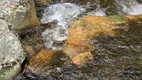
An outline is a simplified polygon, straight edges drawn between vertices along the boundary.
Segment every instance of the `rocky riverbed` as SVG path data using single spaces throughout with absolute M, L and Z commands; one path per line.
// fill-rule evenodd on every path
M 142 80 L 142 40 L 142 10 L 141 12 L 142 4 L 142 0 L 1 0 L 0 7 L 0 71 L 0 80 L 115 80 Z

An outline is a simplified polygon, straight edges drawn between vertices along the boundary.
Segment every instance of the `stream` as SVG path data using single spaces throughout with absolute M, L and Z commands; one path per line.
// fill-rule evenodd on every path
M 81 70 L 78 69 L 73 65 L 66 61 L 66 58 L 62 57 L 60 59 L 61 62 L 57 65 L 55 63 L 55 67 L 53 69 L 49 70 L 49 73 L 45 76 L 40 76 L 30 73 L 27 72 L 17 77 L 15 80 L 142 80 L 142 24 L 138 25 L 135 24 L 135 25 L 131 27 L 129 32 L 123 33 L 122 35 L 115 37 L 106 37 L 99 39 L 98 38 L 95 42 L 95 47 L 94 51 L 92 51 L 94 58 L 94 60 L 85 65 Z M 56 1 L 47 7 L 42 8 L 42 7 L 38 8 L 38 11 L 42 11 L 40 15 L 40 20 L 42 24 L 44 24 L 51 23 L 52 25 L 42 33 L 42 36 L 46 39 L 46 43 L 44 45 L 48 48 L 54 50 L 61 50 L 64 45 L 63 43 L 68 37 L 68 32 L 69 28 L 73 21 L 88 15 L 103 16 L 113 15 L 117 14 L 122 15 L 135 15 L 142 14 L 142 1 L 140 0 L 116 0 L 117 4 L 116 4 L 117 9 L 103 7 L 98 3 L 93 3 L 83 4 L 79 4 L 62 0 L 57 2 Z

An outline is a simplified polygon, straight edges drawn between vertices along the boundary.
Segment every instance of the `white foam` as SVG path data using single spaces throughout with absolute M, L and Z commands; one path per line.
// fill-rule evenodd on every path
M 120 3 L 123 8 L 122 7 L 123 12 L 124 12 L 130 15 L 135 15 L 142 14 L 142 4 L 139 3 L 135 0 L 131 0 L 127 1 L 124 1 L 126 2 L 122 1 Z
M 76 19 L 78 15 L 86 11 L 85 9 L 81 7 L 74 4 L 68 3 L 61 3 L 59 4 L 55 4 L 50 6 L 45 9 L 45 13 L 44 13 L 42 18 L 41 19 L 41 23 L 46 23 L 51 22 L 55 20 L 58 22 L 56 26 L 56 27 L 51 30 L 52 29 L 48 29 L 42 33 L 42 36 L 46 38 L 46 42 L 45 44 L 47 48 L 55 49 L 57 50 L 61 49 L 61 46 L 57 47 L 58 46 L 54 46 L 54 43 L 59 43 L 67 39 L 69 25 L 71 24 L 75 17 Z
M 56 20 L 57 22 L 57 24 L 55 28 L 45 30 L 42 34 L 43 37 L 46 38 L 46 42 L 45 44 L 47 48 L 50 48 L 54 50 L 58 50 L 62 48 L 62 46 L 60 44 L 61 43 L 68 38 L 68 32 L 69 26 L 72 22 L 74 19 L 78 17 L 78 15 L 83 14 L 85 13 L 85 17 L 86 16 L 86 12 L 85 12 L 87 8 L 79 6 L 75 4 L 67 3 L 57 3 L 59 4 L 54 4 L 46 8 L 42 18 L 41 19 L 41 23 L 46 23 L 51 22 Z M 138 4 L 135 0 L 123 1 L 125 0 L 120 0 L 119 4 L 123 7 L 123 11 L 128 14 L 136 15 L 138 14 L 142 14 L 142 4 Z M 104 16 L 106 16 L 105 11 L 107 10 L 104 8 L 100 8 L 100 9 L 88 12 L 87 15 Z M 57 46 L 58 43 L 59 45 Z
M 136 5 L 132 5 L 131 8 L 130 10 L 129 8 L 128 14 L 135 15 L 142 14 L 142 4 L 138 4 L 138 2 Z
M 101 16 L 106 16 L 105 11 L 104 9 L 100 9 L 96 11 L 92 11 L 86 14 L 88 15 Z

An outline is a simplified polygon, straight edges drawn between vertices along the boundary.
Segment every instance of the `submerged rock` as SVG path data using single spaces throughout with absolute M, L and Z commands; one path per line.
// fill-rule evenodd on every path
M 10 80 L 18 74 L 21 70 L 21 66 L 24 60 L 25 60 L 26 54 L 23 50 L 19 40 L 17 36 L 11 32 L 9 31 L 8 27 L 8 23 L 6 21 L 2 20 L 0 20 L 0 25 L 1 23 L 0 28 L 0 80 Z
M 106 36 L 114 36 L 120 33 L 121 30 L 127 31 L 127 27 L 124 26 L 127 26 L 127 19 L 126 17 L 118 16 L 101 17 L 95 16 L 87 16 L 83 18 L 73 22 L 73 23 L 70 29 L 69 30 L 69 34 L 68 38 L 65 42 L 65 47 L 64 45 L 63 51 L 71 58 L 81 55 L 81 53 L 85 53 L 88 52 L 93 51 L 94 39 L 99 37 Z M 82 57 L 76 57 L 79 59 L 77 60 L 82 60 Z M 90 59 L 86 60 L 85 60 L 84 64 L 85 63 Z M 76 62 L 72 62 L 74 63 L 78 65 Z
M 44 49 L 42 49 L 39 53 L 31 58 L 28 65 L 27 66 L 26 70 L 28 70 L 32 72 L 33 73 L 40 75 L 44 75 L 44 72 L 47 73 L 46 70 L 52 66 L 52 63 L 56 56 L 57 56 L 57 52 L 55 51 Z
M 128 32 L 130 27 L 135 26 L 133 25 L 138 25 L 142 24 L 142 15 L 132 15 L 124 16 L 114 15 L 112 16 L 103 17 L 95 16 L 87 16 L 83 18 L 73 22 L 73 23 L 70 29 L 69 30 L 69 34 L 68 38 L 65 42 L 65 45 L 63 49 L 64 53 L 70 57 L 71 59 L 82 54 L 83 53 L 89 52 L 94 50 L 94 46 L 92 45 L 95 45 L 95 39 L 106 36 L 112 36 L 112 37 L 116 36 L 125 32 Z M 78 57 L 74 59 L 76 60 L 77 58 L 80 62 L 81 59 L 83 62 L 82 58 Z M 72 62 L 74 63 L 78 65 L 76 62 Z M 87 61 L 86 59 L 85 61 Z
M 137 25 L 142 24 L 142 14 L 138 15 L 129 15 L 125 17 L 127 17 L 129 22 L 127 23 L 131 26 L 132 25 Z
M 93 55 L 89 52 L 84 52 L 86 53 L 81 53 L 78 55 L 72 58 L 73 65 L 74 64 L 78 66 L 78 68 L 81 67 L 88 62 L 88 61 L 93 60 Z

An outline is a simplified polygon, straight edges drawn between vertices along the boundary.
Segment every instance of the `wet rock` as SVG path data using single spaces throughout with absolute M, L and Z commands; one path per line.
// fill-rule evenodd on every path
M 141 14 L 139 15 L 130 15 L 126 16 L 128 19 L 128 23 L 130 26 L 135 25 L 142 24 L 142 15 Z
M 52 0 L 35 0 L 37 6 L 47 6 L 51 1 Z
M 18 74 L 21 70 L 21 66 L 24 60 L 25 60 L 26 54 L 22 48 L 22 47 L 18 38 L 15 34 L 9 31 L 8 27 L 8 23 L 5 21 L 0 19 L 0 25 L 1 23 L 0 28 L 0 80 L 10 80 Z
M 29 45 L 23 46 L 24 50 L 25 48 L 26 53 L 28 53 L 28 58 L 26 59 L 30 59 L 34 54 L 35 56 L 36 51 L 33 46 Z
M 74 64 L 78 66 L 79 67 L 81 67 L 85 64 L 89 62 L 87 61 L 93 60 L 93 55 L 89 52 L 84 52 L 86 53 L 81 53 L 78 55 L 72 58 L 73 65 Z
M 68 41 L 69 40 L 65 41 L 65 48 L 64 46 L 63 51 L 71 58 L 72 58 L 80 54 L 81 53 L 88 52 L 92 50 L 92 47 L 90 42 L 89 44 L 90 41 L 87 42 L 87 41 L 76 40 Z
M 6 15 L 5 19 L 10 23 L 11 23 L 13 29 L 17 30 L 21 30 L 28 27 L 39 26 L 40 24 L 40 23 L 36 15 L 36 9 L 35 5 L 34 0 L 23 0 L 25 1 L 19 0 L 19 3 L 17 0 L 17 5 L 15 4 L 11 5 L 10 8 L 15 8 L 13 9 L 12 9 L 11 13 L 7 15 Z
M 69 34 L 68 38 L 65 42 L 65 47 L 64 45 L 63 51 L 71 58 L 76 57 L 74 56 L 82 55 L 79 53 L 83 53 L 92 51 L 94 49 L 93 44 L 94 46 L 94 39 L 105 36 L 115 36 L 121 32 L 121 30 L 123 31 L 127 31 L 127 18 L 121 16 L 113 16 L 105 17 L 91 16 L 87 16 L 83 18 L 74 22 L 73 23 L 70 29 L 69 30 Z M 115 18 L 117 17 L 117 19 Z M 85 61 L 87 61 L 86 59 Z
M 141 3 L 142 3 L 142 0 L 136 0 Z
M 42 49 L 39 53 L 31 58 L 28 65 L 27 64 L 27 69 L 25 70 L 28 70 L 32 72 L 33 73 L 40 75 L 44 75 L 45 72 L 46 74 L 46 70 L 52 66 L 53 58 L 54 60 L 57 55 L 57 52 L 55 51 L 44 49 Z

